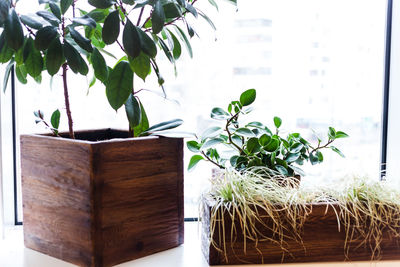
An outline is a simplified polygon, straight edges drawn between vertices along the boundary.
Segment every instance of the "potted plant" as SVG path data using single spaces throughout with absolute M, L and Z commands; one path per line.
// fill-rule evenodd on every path
M 208 161 L 222 170 L 219 177 L 212 179 L 211 189 L 203 197 L 201 207 L 203 253 L 211 265 L 227 264 L 298 262 L 385 259 L 398 259 L 399 252 L 400 204 L 398 200 L 400 193 L 388 185 L 361 177 L 349 178 L 341 184 L 328 187 L 317 186 L 311 189 L 302 186 L 300 178 L 304 173 L 300 167 L 307 161 L 314 165 L 323 162 L 322 149 L 330 149 L 343 157 L 343 153 L 331 143 L 338 139 L 348 137 L 343 131 L 336 131 L 333 127 L 329 127 L 326 143 L 317 136 L 317 143 L 313 144 L 298 133 L 289 133 L 284 138 L 279 131 L 283 120 L 275 116 L 273 122 L 276 129 L 272 129 L 259 122 L 251 122 L 242 126 L 241 116 L 251 112 L 251 104 L 256 100 L 256 90 L 250 89 L 241 94 L 240 99 L 230 102 L 226 110 L 217 107 L 211 110 L 211 118 L 220 121 L 221 126 L 210 127 L 196 140 L 187 142 L 188 149 L 197 154 L 190 159 L 189 169 L 193 169 L 202 160 Z M 230 151 L 224 151 L 221 147 L 227 147 Z
M 13 67 L 19 82 L 26 84 L 30 76 L 39 83 L 46 72 L 51 76 L 62 74 L 66 114 L 68 121 L 68 133 L 59 133 L 59 128 L 61 112 L 57 109 L 48 120 L 40 110 L 35 112 L 36 122 L 44 124 L 52 133 L 47 135 L 21 135 L 21 163 L 25 246 L 82 266 L 109 266 L 183 244 L 183 138 L 162 138 L 157 136 L 163 131 L 178 127 L 183 121 L 176 119 L 151 126 L 134 83 L 137 77 L 145 80 L 148 75 L 156 75 L 162 90 L 164 81 L 157 63 L 157 55 L 163 53 L 173 65 L 181 56 L 182 46 L 186 46 L 191 55 L 190 38 L 196 34 L 187 20 L 187 16 L 201 17 L 214 26 L 205 13 L 195 7 L 196 0 L 93 0 L 83 1 L 67 0 L 39 0 L 42 9 L 27 15 L 18 13 L 18 1 L 6 0 L 0 2 L 0 25 L 3 30 L 0 36 L 0 63 L 8 63 L 5 73 L 4 90 Z M 104 129 L 87 131 L 75 131 L 73 127 L 73 111 L 70 107 L 68 86 L 71 73 L 86 76 L 92 67 L 95 76 L 92 82 L 99 81 L 104 85 L 108 102 L 116 111 L 124 107 L 128 120 L 129 130 Z M 120 48 L 120 54 L 110 66 L 113 56 L 106 49 L 111 45 Z

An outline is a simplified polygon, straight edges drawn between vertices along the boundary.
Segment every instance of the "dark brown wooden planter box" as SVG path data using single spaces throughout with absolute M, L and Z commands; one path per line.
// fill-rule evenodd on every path
M 307 219 L 302 236 L 303 244 L 291 239 L 285 239 L 286 243 L 285 247 L 290 253 L 283 251 L 279 245 L 270 241 L 259 242 L 255 249 L 256 243 L 250 240 L 246 240 L 246 252 L 244 252 L 244 239 L 237 220 L 235 220 L 236 229 L 240 229 L 235 236 L 236 240 L 231 240 L 230 232 L 232 221 L 228 215 L 224 216 L 226 233 L 226 250 L 227 260 L 222 252 L 218 251 L 214 246 L 210 244 L 210 215 L 212 205 L 210 201 L 204 201 L 202 224 L 202 247 L 203 253 L 210 265 L 237 264 L 254 264 L 306 262 L 351 261 L 355 261 L 360 260 L 367 261 L 371 260 L 372 251 L 369 246 L 362 246 L 357 248 L 360 242 L 351 242 L 347 258 L 345 255 L 345 232 L 343 226 L 339 233 L 337 218 L 333 208 L 324 204 L 312 204 L 312 212 Z M 385 232 L 381 248 L 380 260 L 400 260 L 400 254 L 399 237 L 395 238 Z M 257 228 L 266 236 L 271 236 L 272 232 L 264 227 Z M 213 238 L 218 242 L 222 231 L 218 232 L 218 227 L 214 233 Z M 267 222 L 268 216 L 264 213 L 260 212 L 260 216 L 266 216 L 262 221 Z M 335 209 L 339 210 L 337 206 Z
M 183 243 L 184 237 L 183 190 L 183 139 L 155 137 L 128 138 L 128 132 L 107 129 L 95 131 L 76 132 L 77 140 L 40 135 L 21 135 L 21 151 L 24 233 L 25 246 L 38 251 L 81 266 L 110 266 L 174 247 Z

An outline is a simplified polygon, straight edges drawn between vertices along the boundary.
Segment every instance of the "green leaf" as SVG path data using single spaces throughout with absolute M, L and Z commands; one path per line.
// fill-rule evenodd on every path
M 14 60 L 15 59 L 17 65 L 19 65 L 23 64 L 23 47 L 21 47 L 15 54 Z
M 312 165 L 318 164 L 319 163 L 319 159 L 317 155 L 313 152 L 314 153 L 310 153 L 309 155 L 309 159 Z
M 49 3 L 49 6 L 52 13 L 60 20 L 61 20 L 61 11 L 58 5 L 54 3 Z
M 232 156 L 230 159 L 230 163 L 232 167 L 236 166 L 237 165 L 237 161 L 239 157 L 240 156 L 234 155 L 236 156 Z
M 318 160 L 320 163 L 323 162 L 323 158 L 324 160 L 323 155 L 319 150 L 318 152 L 317 150 L 316 155 L 318 158 Z
M 72 22 L 76 25 L 88 26 L 92 28 L 96 28 L 96 24 L 97 25 L 95 20 L 89 16 L 87 15 L 85 15 L 81 17 L 76 17 L 72 19 Z
M 15 62 L 13 61 L 15 60 L 11 59 L 5 70 L 5 72 L 3 82 L 3 92 L 5 92 L 7 88 L 8 81 L 10 76 L 10 74 Z
M 339 149 L 333 146 L 330 146 L 331 149 L 342 157 L 344 158 L 345 156 Z
M 137 126 L 139 125 L 141 118 L 141 111 L 139 103 L 135 96 L 132 94 L 130 94 L 128 99 L 125 104 L 125 109 L 130 126 L 132 129 Z
M 58 109 L 56 110 L 52 113 L 51 120 L 51 124 L 54 129 L 58 129 L 59 127 L 60 121 L 60 117 L 61 115 L 59 110 Z
M 230 117 L 229 113 L 228 113 L 221 108 L 215 107 L 217 108 L 213 108 L 211 112 L 211 118 L 219 120 L 224 120 L 229 118 Z
M 93 48 L 90 40 L 84 37 L 77 31 L 71 27 L 69 27 L 69 29 L 71 36 L 76 43 L 83 49 L 90 53 L 94 52 L 93 51 Z
M 218 12 L 219 10 L 217 3 L 213 0 L 208 0 L 210 4 L 214 6 L 215 7 Z
M 125 25 L 123 33 L 123 44 L 125 51 L 130 57 L 135 58 L 140 55 L 141 49 L 141 44 L 139 34 L 136 28 L 131 22 L 129 19 L 128 19 Z
M 173 56 L 175 60 L 179 59 L 181 55 L 181 45 L 179 41 L 175 35 L 168 29 L 169 34 L 170 34 L 173 41 Z
M 199 12 L 200 16 L 205 20 L 206 20 L 211 27 L 215 30 L 216 30 L 216 26 L 215 25 L 212 21 L 207 15 L 202 12 Z
M 147 116 L 147 115 L 141 102 L 139 100 L 139 103 L 141 111 L 141 118 L 140 122 L 138 126 L 134 127 L 134 137 L 139 136 L 145 131 L 149 128 L 149 122 Z
M 196 18 L 198 17 L 198 15 L 197 11 L 191 4 L 187 3 L 186 5 L 186 9 Z
M 39 18 L 34 16 L 34 15 L 29 16 L 23 15 L 21 15 L 20 18 L 22 22 L 31 28 L 38 30 L 42 28 L 43 27 L 43 23 L 42 22 Z
M 137 75 L 145 81 L 146 78 L 150 72 L 151 67 L 150 64 L 150 59 L 147 55 L 142 52 L 139 55 L 139 56 L 134 59 L 129 58 L 131 59 L 129 61 L 132 69 Z
M 277 150 L 279 148 L 280 144 L 279 140 L 275 139 L 277 138 L 272 138 L 270 142 L 265 146 L 264 147 L 265 150 L 269 152 L 273 152 Z
M 204 160 L 204 158 L 200 155 L 195 155 L 191 157 L 188 167 L 188 171 L 189 171 L 193 170 L 198 163 L 202 160 Z
M 104 83 L 107 81 L 109 73 L 108 72 L 108 68 L 106 64 L 105 60 L 101 53 L 99 52 L 97 48 L 94 48 L 93 52 L 91 56 L 91 60 L 94 71 L 95 77 Z
M 328 136 L 330 139 L 334 140 L 336 137 L 336 132 L 334 128 L 333 127 L 329 127 Z
M 63 48 L 58 37 L 51 42 L 51 43 L 47 51 L 46 56 L 46 67 L 49 74 L 49 75 L 53 76 L 53 75 L 57 74 L 61 66 L 64 62 L 65 60 L 64 55 Z
M 289 174 L 287 170 L 284 166 L 279 165 L 275 165 L 275 169 L 282 175 L 284 176 L 288 176 Z
M 23 54 L 25 67 L 27 72 L 30 76 L 34 78 L 38 77 L 41 73 L 43 69 L 44 64 L 42 56 L 40 52 L 34 46 L 33 40 L 32 38 L 28 38 L 25 44 Z
M 341 138 L 346 138 L 350 136 L 344 132 L 340 131 L 337 131 L 335 137 L 336 139 Z
M 152 133 L 156 132 L 163 131 L 175 128 L 181 125 L 184 122 L 180 119 L 175 119 L 173 120 L 172 120 L 164 122 L 154 125 L 146 130 L 144 133 Z
M 108 80 L 106 84 L 106 94 L 109 102 L 112 107 L 117 111 L 127 100 L 131 94 L 133 89 L 133 73 L 128 62 L 126 61 L 120 61 L 114 68 L 109 75 Z
M 102 31 L 102 38 L 105 43 L 110 45 L 111 44 L 115 42 L 118 38 L 120 31 L 120 25 L 119 14 L 118 10 L 115 10 L 108 15 L 104 22 L 103 28 Z
M 182 12 L 181 8 L 174 3 L 172 2 L 168 3 L 166 3 L 163 7 L 166 19 L 170 19 L 177 18 L 182 16 Z
M 261 147 L 259 142 L 258 139 L 259 138 L 253 137 L 248 140 L 247 139 L 246 146 L 246 150 L 251 154 L 259 152 Z
M 161 38 L 158 38 L 158 40 L 166 56 L 169 60 L 171 63 L 175 63 L 175 61 L 173 57 L 172 53 L 169 48 Z
M 187 37 L 183 31 L 183 30 L 178 27 L 179 26 L 173 25 L 175 26 L 177 30 L 177 34 L 178 34 L 180 38 L 185 44 L 190 57 L 193 58 L 193 52 L 192 47 Z
M 273 119 L 275 127 L 278 128 L 281 126 L 282 122 L 282 120 L 278 117 L 275 116 Z
M 161 1 L 157 1 L 154 6 L 154 8 L 152 12 L 152 18 L 151 16 L 152 24 L 152 30 L 154 34 L 156 34 L 160 33 L 164 26 L 165 20 L 166 19 L 165 16 L 164 10 Z
M 246 106 L 250 105 L 251 104 L 255 101 L 256 97 L 256 90 L 254 89 L 249 89 L 242 93 L 240 97 L 240 101 L 241 105 Z
M 239 128 L 234 132 L 237 136 L 238 135 L 246 137 L 253 137 L 255 136 L 253 132 L 250 129 L 246 128 Z
M 74 73 L 78 73 L 78 72 L 83 75 L 86 75 L 88 72 L 88 67 L 86 63 L 79 53 L 69 42 L 65 41 L 63 46 L 64 50 L 64 55 L 67 61 L 67 63 L 70 67 L 71 69 Z
M 268 135 L 266 134 L 262 134 L 264 135 L 260 136 L 259 140 L 259 144 L 263 146 L 265 146 L 271 141 L 271 137 Z
M 209 148 L 213 147 L 219 144 L 224 143 L 224 140 L 221 138 L 214 138 L 207 140 L 201 147 L 201 149 L 205 150 Z
M 114 0 L 88 0 L 88 3 L 93 6 L 97 8 L 103 9 L 108 8 L 117 2 Z
M 185 144 L 187 144 L 187 148 L 192 152 L 196 153 L 200 152 L 200 144 L 198 142 L 194 141 L 189 141 Z
M 126 4 L 131 5 L 135 4 L 135 0 L 122 0 L 122 2 Z
M 300 153 L 290 153 L 286 156 L 285 160 L 289 163 L 295 162 L 300 156 Z
M 4 23 L 7 18 L 9 14 L 10 5 L 10 1 L 8 0 L 3 0 L 5 1 L 0 1 L 0 25 Z
M 35 45 L 36 49 L 41 50 L 45 50 L 49 47 L 52 42 L 57 36 L 58 35 L 57 28 L 53 26 L 46 26 L 37 31 L 35 39 Z
M 4 26 L 4 30 L 6 34 L 7 38 L 6 38 L 8 46 L 16 51 L 17 51 L 23 46 L 24 42 L 24 35 L 21 23 L 19 18 L 14 8 L 12 8 L 10 13 L 5 21 Z
M 205 130 L 201 135 L 202 140 L 205 140 L 207 138 L 212 138 L 217 136 L 222 132 L 222 128 L 220 127 L 214 126 L 216 127 L 211 127 Z
M 138 33 L 139 33 L 140 43 L 141 48 L 143 52 L 147 54 L 149 57 L 154 58 L 156 57 L 157 53 L 157 48 L 152 38 L 151 38 L 143 31 L 139 28 L 135 26 Z
M 107 17 L 108 13 L 109 15 L 108 10 L 102 11 L 96 9 L 86 14 L 90 17 L 96 21 L 97 23 L 104 22 L 104 19 Z M 96 26 L 97 28 L 97 25 Z
M 295 143 L 290 147 L 290 151 L 291 153 L 295 153 L 299 152 L 303 149 L 304 145 L 301 143 Z
M 62 0 L 60 1 L 61 13 L 63 14 L 67 13 L 66 12 L 72 4 L 74 0 Z
M 57 27 L 59 26 L 60 20 L 55 16 L 51 13 L 47 11 L 40 11 L 36 12 L 36 14 L 44 19 L 49 22 L 52 26 Z
M 12 49 L 8 46 L 6 41 L 5 38 L 5 32 L 3 31 L 0 37 L 0 63 L 5 63 L 9 62 L 12 57 L 13 57 L 14 53 L 13 49 Z
M 16 76 L 20 83 L 25 84 L 27 84 L 27 73 L 24 65 L 16 65 L 15 72 Z

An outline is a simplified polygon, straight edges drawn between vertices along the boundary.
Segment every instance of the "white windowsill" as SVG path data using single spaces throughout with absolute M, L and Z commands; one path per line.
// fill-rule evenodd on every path
M 156 267 L 160 266 L 165 267 L 204 267 L 209 266 L 201 253 L 198 228 L 198 223 L 189 222 L 185 224 L 185 244 L 179 247 L 162 252 L 136 260 L 118 265 L 120 267 Z M 25 248 L 23 244 L 23 240 L 22 227 L 15 227 L 6 231 L 5 240 L 0 240 L 0 266 L 5 267 L 62 267 L 75 266 L 68 263 L 32 250 Z M 371 266 L 371 262 L 330 263 L 324 263 L 286 264 L 282 266 L 295 266 L 297 267 L 316 266 L 331 267 L 336 266 L 359 267 L 368 267 L 372 266 L 381 267 L 396 267 L 400 266 L 400 261 L 387 261 L 383 262 L 374 262 Z M 280 264 L 270 264 L 264 266 L 275 267 L 283 265 Z M 262 265 L 244 265 L 249 267 Z

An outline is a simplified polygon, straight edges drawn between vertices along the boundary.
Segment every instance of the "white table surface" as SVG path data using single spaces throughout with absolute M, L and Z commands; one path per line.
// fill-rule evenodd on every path
M 136 260 L 117 265 L 120 267 L 205 267 L 208 265 L 200 250 L 200 245 L 197 222 L 189 222 L 185 224 L 185 244 L 179 247 L 162 252 Z M 5 239 L 0 241 L 0 267 L 63 267 L 76 266 L 71 264 L 26 248 L 23 246 L 23 240 L 22 227 L 15 227 L 10 229 L 6 229 Z M 324 263 L 287 264 L 270 264 L 262 266 L 276 267 L 289 266 L 301 267 L 312 266 L 331 267 L 335 266 L 358 267 L 400 267 L 400 261 L 385 261 L 383 262 L 368 262 Z M 243 265 L 248 267 L 261 266 L 263 265 Z

